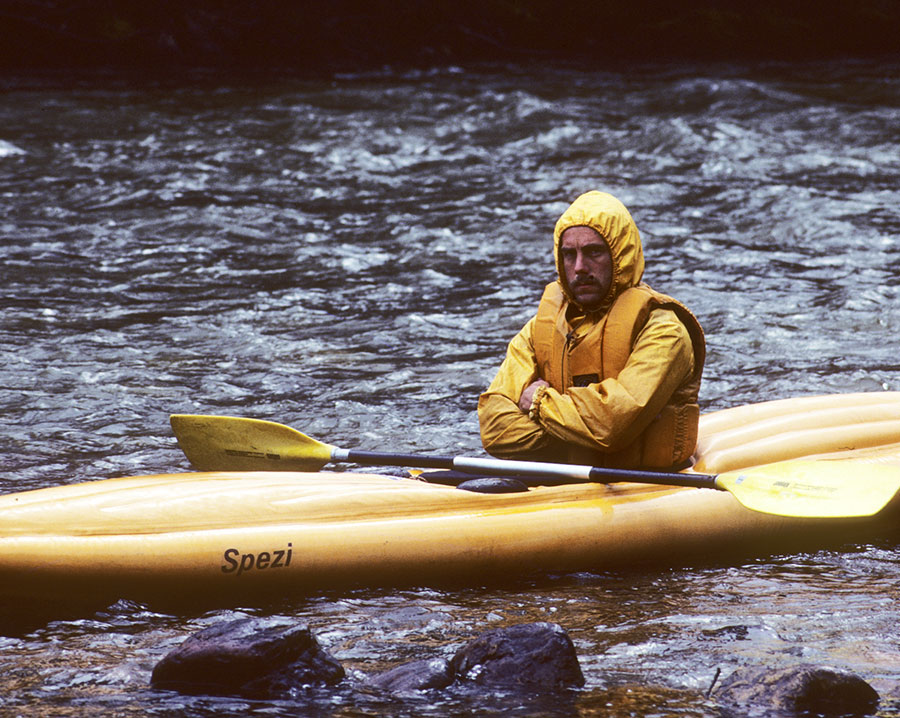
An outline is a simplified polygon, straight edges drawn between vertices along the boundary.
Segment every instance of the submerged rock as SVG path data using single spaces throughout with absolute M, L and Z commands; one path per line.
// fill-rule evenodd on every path
M 714 695 L 720 702 L 738 705 L 757 705 L 804 714 L 824 716 L 865 716 L 875 712 L 879 702 L 879 695 L 868 683 L 854 674 L 813 666 L 798 666 L 774 671 L 761 667 L 740 669 L 724 680 Z
M 344 677 L 344 670 L 340 663 L 324 650 L 306 626 L 271 626 L 254 619 L 240 619 L 208 628 L 193 635 L 159 662 L 154 669 L 151 681 L 153 687 L 174 690 L 186 694 L 231 695 L 258 698 L 280 697 L 304 686 L 334 685 Z
M 451 666 L 459 679 L 484 685 L 535 688 L 559 688 L 584 685 L 584 679 L 573 644 L 565 630 L 557 624 L 541 622 L 518 625 L 486 632 L 462 647 L 451 660 Z
M 456 676 L 448 660 L 438 658 L 433 658 L 407 663 L 368 678 L 367 684 L 386 691 L 397 692 L 445 688 L 453 683 Z

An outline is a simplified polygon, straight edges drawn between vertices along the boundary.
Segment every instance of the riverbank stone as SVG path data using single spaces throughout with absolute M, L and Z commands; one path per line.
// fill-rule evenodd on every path
M 585 681 L 573 643 L 564 629 L 556 623 L 538 622 L 518 625 L 485 632 L 459 649 L 450 662 L 453 671 L 459 680 L 473 682 L 481 685 L 546 689 L 583 686 Z
M 255 619 L 241 619 L 209 627 L 193 635 L 163 658 L 153 670 L 151 681 L 153 687 L 194 695 L 231 695 L 262 699 L 288 696 L 294 690 L 307 686 L 333 685 L 341 681 L 346 673 L 340 663 L 321 647 L 307 626 L 271 626 Z
M 774 671 L 764 667 L 745 668 L 737 670 L 721 683 L 714 695 L 718 702 L 738 706 L 757 705 L 795 713 L 799 715 L 838 716 L 863 716 L 872 714 L 878 709 L 879 695 L 866 681 L 851 673 L 807 665 L 801 665 Z

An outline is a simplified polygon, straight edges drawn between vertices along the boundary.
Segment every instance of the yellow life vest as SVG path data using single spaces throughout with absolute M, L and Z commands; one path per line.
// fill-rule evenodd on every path
M 561 393 L 574 386 L 587 386 L 611 378 L 616 378 L 627 362 L 636 339 L 654 309 L 661 308 L 672 310 L 690 333 L 693 351 L 693 372 L 675 391 L 663 409 L 633 443 L 617 452 L 604 452 L 571 446 L 566 461 L 614 467 L 643 468 L 667 468 L 683 466 L 690 458 L 696 447 L 699 416 L 698 394 L 705 355 L 705 338 L 699 322 L 683 304 L 642 284 L 625 290 L 616 299 L 606 315 L 574 344 L 566 312 L 569 305 L 558 281 L 546 286 L 538 309 L 533 331 L 534 348 L 540 375 L 552 388 Z

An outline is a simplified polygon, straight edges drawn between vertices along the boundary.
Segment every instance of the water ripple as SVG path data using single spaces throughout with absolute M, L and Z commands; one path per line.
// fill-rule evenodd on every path
M 900 388 L 898 282 L 900 275 L 900 149 L 894 136 L 900 113 L 900 72 L 891 67 L 854 63 L 812 66 L 635 68 L 631 73 L 588 73 L 573 69 L 499 68 L 338 77 L 330 81 L 291 80 L 258 86 L 44 90 L 10 85 L 0 108 L 0 270 L 4 285 L 0 398 L 7 426 L 0 444 L 6 491 L 107 476 L 188 469 L 168 429 L 169 412 L 241 414 L 282 421 L 322 439 L 352 448 L 471 454 L 480 452 L 474 405 L 514 332 L 527 320 L 553 270 L 550 258 L 552 222 L 578 192 L 599 187 L 619 195 L 632 211 L 644 236 L 648 282 L 691 305 L 707 329 L 709 355 L 701 398 L 705 410 L 796 395 Z M 510 587 L 323 596 L 255 609 L 273 620 L 308 621 L 356 671 L 449 652 L 483 627 L 550 618 L 572 633 L 588 677 L 588 687 L 574 698 L 581 715 L 714 715 L 714 707 L 698 699 L 718 668 L 813 661 L 860 672 L 886 695 L 898 679 L 894 631 L 898 551 L 891 543 L 722 566 L 532 578 Z M 144 689 L 153 662 L 194 629 L 233 615 L 222 611 L 186 619 L 119 604 L 82 622 L 58 622 L 2 645 L 0 692 L 16 707 L 52 702 L 59 715 L 107 709 L 120 715 L 285 712 L 232 701 L 191 702 Z M 539 707 L 450 696 L 430 703 L 389 704 L 393 715 L 468 713 L 572 715 L 572 705 Z M 340 693 L 311 701 L 313 712 L 342 716 L 386 709 L 384 704 Z M 896 699 L 886 696 L 881 715 L 898 715 Z

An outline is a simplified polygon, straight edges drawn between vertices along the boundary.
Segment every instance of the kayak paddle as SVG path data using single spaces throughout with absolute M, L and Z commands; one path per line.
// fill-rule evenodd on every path
M 453 470 L 480 475 L 563 479 L 569 482 L 613 483 L 619 481 L 714 489 L 730 492 L 744 507 L 764 513 L 795 517 L 861 517 L 876 514 L 891 501 L 900 487 L 900 468 L 849 460 L 791 460 L 716 475 L 617 469 L 569 464 L 455 456 L 432 456 L 342 449 L 316 440 L 290 427 L 270 421 L 236 417 L 178 414 L 170 417 L 172 427 L 181 448 L 193 466 L 199 471 L 317 471 L 330 462 L 349 462 L 367 465 L 404 466 Z

